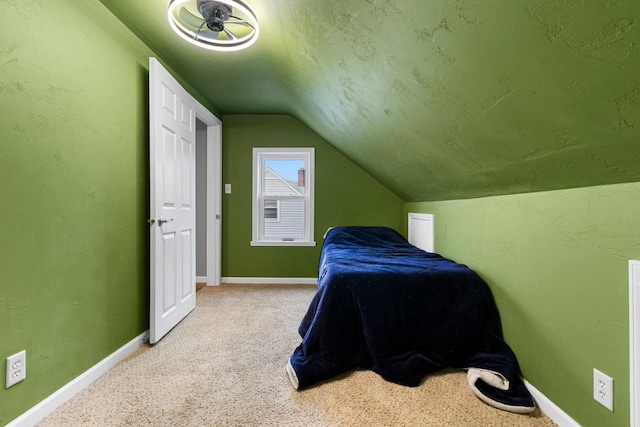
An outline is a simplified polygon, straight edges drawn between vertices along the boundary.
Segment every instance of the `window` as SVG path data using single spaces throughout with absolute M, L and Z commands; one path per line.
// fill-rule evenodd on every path
M 253 225 L 251 245 L 256 246 L 314 246 L 313 190 L 314 186 L 314 148 L 253 148 Z
M 264 216 L 265 222 L 279 222 L 279 211 L 280 201 L 275 199 L 264 199 Z

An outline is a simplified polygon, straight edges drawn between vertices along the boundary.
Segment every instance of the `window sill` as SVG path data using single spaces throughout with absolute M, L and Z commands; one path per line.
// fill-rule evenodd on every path
M 316 246 L 316 241 L 280 241 L 282 240 L 274 241 L 270 241 L 264 240 L 262 241 L 250 241 L 251 246 L 304 246 L 309 247 Z

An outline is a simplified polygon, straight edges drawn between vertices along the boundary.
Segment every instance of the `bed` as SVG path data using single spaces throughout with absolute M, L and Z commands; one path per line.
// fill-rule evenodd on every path
M 406 386 L 418 386 L 427 375 L 445 368 L 465 368 L 470 389 L 483 401 L 497 408 L 527 414 L 535 409 L 535 405 L 521 378 L 516 356 L 503 339 L 499 314 L 488 286 L 472 269 L 434 253 L 426 252 L 410 244 L 395 230 L 385 227 L 335 227 L 327 232 L 320 256 L 318 286 L 317 291 L 298 329 L 303 341 L 294 351 L 286 367 L 293 387 L 300 390 L 355 369 L 370 369 L 389 381 Z

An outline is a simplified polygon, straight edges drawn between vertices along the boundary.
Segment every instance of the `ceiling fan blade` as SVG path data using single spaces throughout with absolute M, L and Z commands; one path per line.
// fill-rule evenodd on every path
M 237 40 L 238 38 L 231 32 L 225 28 L 224 30 L 223 28 L 224 33 L 227 35 L 228 39 L 233 40 Z
M 254 27 L 248 21 L 244 20 L 227 20 L 229 21 L 224 21 L 225 24 L 236 24 L 243 25 L 249 27 L 253 29 Z
M 187 9 L 184 7 L 182 7 L 179 12 L 180 17 L 183 21 L 185 23 L 192 27 L 197 28 L 201 27 L 205 20 L 193 14 Z
M 209 30 L 206 26 L 196 33 L 196 39 L 208 39 L 212 40 L 213 39 L 217 39 L 219 35 L 219 32 Z

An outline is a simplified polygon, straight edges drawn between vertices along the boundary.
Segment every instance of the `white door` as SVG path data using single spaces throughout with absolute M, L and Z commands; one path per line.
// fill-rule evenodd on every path
M 195 280 L 195 101 L 155 58 L 150 58 L 150 85 L 149 89 L 150 105 L 150 216 L 151 220 L 150 235 L 150 343 L 156 343 L 196 307 Z

